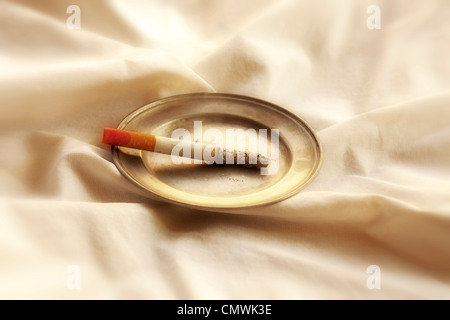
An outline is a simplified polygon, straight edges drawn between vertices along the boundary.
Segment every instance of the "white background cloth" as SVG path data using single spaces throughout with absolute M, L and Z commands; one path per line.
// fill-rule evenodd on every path
M 337 1 L 331 0 L 95 1 L 0 1 L 0 220 L 0 299 L 409 299 L 450 299 L 450 3 L 446 0 L 355 0 Z M 237 93 L 272 101 L 301 116 L 317 131 L 325 153 L 322 168 L 314 182 L 294 197 L 271 206 L 231 214 L 199 211 L 149 200 L 114 167 L 109 147 L 101 144 L 103 126 L 115 126 L 130 112 L 154 100 L 171 95 L 199 91 Z M 381 15 L 381 29 L 368 29 L 369 5 L 378 5 Z M 69 5 L 80 6 L 80 29 L 68 29 Z M 369 289 L 367 268 L 372 265 L 380 267 L 379 289 Z M 74 279 L 81 285 L 79 289 L 70 285 Z

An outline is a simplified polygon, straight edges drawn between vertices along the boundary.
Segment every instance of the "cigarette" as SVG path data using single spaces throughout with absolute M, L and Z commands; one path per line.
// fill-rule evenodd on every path
M 191 151 L 188 158 L 204 161 L 203 156 L 206 147 L 212 148 L 210 144 L 208 145 L 200 143 L 174 139 L 155 135 L 105 127 L 103 133 L 102 143 L 116 146 L 120 146 L 129 148 L 149 151 L 164 154 L 171 155 L 172 151 L 175 146 L 184 146 Z M 223 149 L 217 148 L 223 152 L 222 163 L 228 164 L 230 158 L 234 160 L 232 164 L 243 165 L 252 168 L 260 168 L 269 166 L 269 158 L 263 155 L 251 153 L 247 150 Z M 179 156 L 186 157 L 183 153 Z M 202 152 L 195 152 L 196 149 Z M 216 150 L 214 147 L 213 152 Z M 180 149 L 184 150 L 185 148 Z

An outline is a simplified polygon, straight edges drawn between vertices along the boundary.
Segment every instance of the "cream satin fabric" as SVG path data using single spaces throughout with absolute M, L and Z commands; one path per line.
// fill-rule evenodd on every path
M 211 1 L 4 1 L 0 1 L 0 250 L 0 299 L 82 299 L 450 299 L 450 6 L 448 1 L 373 0 Z M 199 91 L 212 91 L 243 94 L 271 101 L 301 116 L 317 131 L 324 150 L 323 166 L 317 178 L 301 193 L 273 206 L 230 213 L 203 212 L 149 200 L 120 174 L 112 162 L 109 147 L 100 144 L 103 126 L 116 126 L 129 112 L 152 101 L 169 95 Z M 81 29 L 67 28 L 67 8 L 74 3 L 81 8 Z M 374 4 L 381 8 L 381 29 L 367 29 L 368 7 Z M 369 289 L 367 268 L 372 265 L 380 267 L 380 289 Z

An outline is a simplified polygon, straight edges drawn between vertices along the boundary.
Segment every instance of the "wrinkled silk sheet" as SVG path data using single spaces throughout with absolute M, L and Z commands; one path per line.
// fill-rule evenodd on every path
M 0 272 L 0 298 L 11 299 L 450 299 L 450 3 L 446 0 L 415 1 L 405 0 L 336 1 L 332 0 L 156 1 L 1 1 L 0 6 Z M 318 134 L 324 150 L 323 165 L 316 179 L 300 193 L 275 205 L 229 213 L 206 212 L 150 200 L 115 169 L 109 147 L 100 143 L 103 126 L 117 126 L 121 119 L 137 108 L 165 96 L 200 91 L 243 94 L 271 101 L 304 118 Z

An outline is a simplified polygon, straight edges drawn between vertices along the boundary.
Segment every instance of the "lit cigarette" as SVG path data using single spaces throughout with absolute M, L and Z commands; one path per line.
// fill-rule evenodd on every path
M 185 146 L 191 151 L 189 154 L 189 158 L 204 161 L 203 156 L 206 147 L 211 145 L 204 144 L 182 140 L 173 139 L 166 137 L 159 136 L 111 128 L 104 128 L 102 143 L 112 145 L 154 152 L 170 155 L 175 146 Z M 222 163 L 227 163 L 227 159 L 230 159 L 230 154 L 234 160 L 233 164 L 241 164 L 248 167 L 258 168 L 267 167 L 269 164 L 269 160 L 267 157 L 260 154 L 253 154 L 248 151 L 240 150 L 231 150 L 225 149 L 223 152 L 223 159 Z M 200 149 L 201 149 L 201 153 L 194 151 Z M 181 157 L 187 157 L 183 154 L 180 154 Z M 185 148 L 181 148 L 181 150 L 185 150 Z

